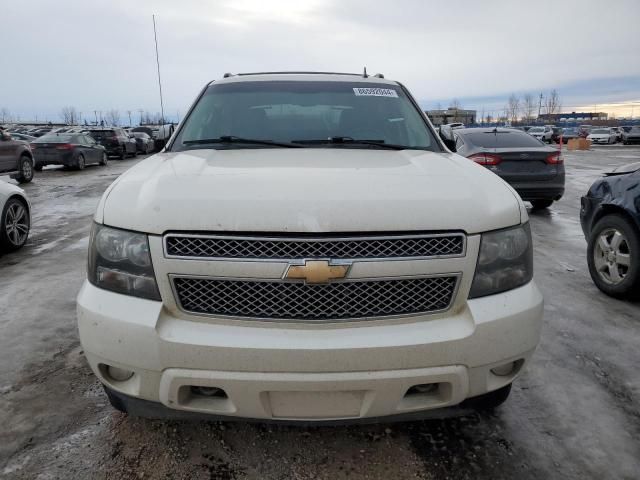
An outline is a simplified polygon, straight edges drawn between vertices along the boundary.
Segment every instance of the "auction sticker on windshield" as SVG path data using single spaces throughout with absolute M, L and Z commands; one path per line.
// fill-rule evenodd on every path
M 354 92 L 356 96 L 370 96 L 387 97 L 398 98 L 398 95 L 396 91 L 392 89 L 376 88 L 353 88 Z

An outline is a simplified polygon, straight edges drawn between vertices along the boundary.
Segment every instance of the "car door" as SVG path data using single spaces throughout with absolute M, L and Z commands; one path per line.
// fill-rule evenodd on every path
M 100 162 L 102 157 L 102 149 L 99 148 L 98 145 L 93 138 L 87 135 L 82 135 L 83 140 L 83 144 L 86 146 L 87 154 L 85 157 L 89 162 L 96 163 Z
M 17 159 L 16 155 L 19 144 L 18 142 L 12 139 L 4 139 L 0 138 L 0 172 L 14 171 L 17 167 Z

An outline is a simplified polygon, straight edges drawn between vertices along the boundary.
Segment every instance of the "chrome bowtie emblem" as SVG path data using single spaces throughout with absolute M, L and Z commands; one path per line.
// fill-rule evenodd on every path
M 303 265 L 289 265 L 285 273 L 284 278 L 290 280 L 302 280 L 306 283 L 313 284 L 318 284 L 327 283 L 332 280 L 343 279 L 347 275 L 350 265 L 344 263 L 332 265 L 330 261 L 324 260 L 305 260 Z

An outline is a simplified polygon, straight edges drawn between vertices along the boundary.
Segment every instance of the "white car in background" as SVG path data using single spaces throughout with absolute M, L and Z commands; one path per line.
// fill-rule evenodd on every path
M 534 127 L 530 128 L 527 132 L 528 134 L 545 143 L 551 143 L 552 139 L 553 131 L 551 127 L 547 126 L 541 127 Z
M 594 128 L 586 138 L 595 144 L 612 144 L 617 142 L 617 132 L 612 129 L 613 128 Z
M 31 222 L 31 210 L 29 202 L 24 191 L 20 188 L 12 184 L 0 180 L 0 252 L 14 251 L 22 247 L 26 242 L 29 234 Z

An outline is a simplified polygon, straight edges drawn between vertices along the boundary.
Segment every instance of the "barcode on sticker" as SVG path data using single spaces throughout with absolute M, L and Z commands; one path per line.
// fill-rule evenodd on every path
M 352 88 L 356 96 L 372 96 L 383 97 L 398 98 L 398 95 L 396 91 L 392 89 L 376 88 L 367 88 Z

